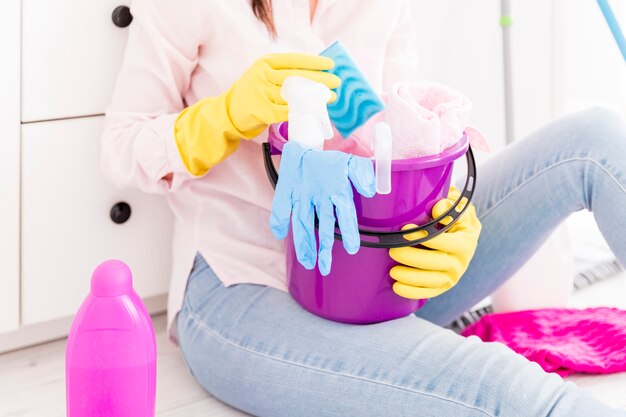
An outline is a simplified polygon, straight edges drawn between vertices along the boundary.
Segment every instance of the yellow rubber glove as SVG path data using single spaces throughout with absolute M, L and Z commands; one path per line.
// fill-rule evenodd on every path
M 174 134 L 179 152 L 189 172 L 193 175 L 200 176 L 231 154 L 237 149 L 240 139 L 251 139 L 258 135 L 270 124 L 287 120 L 288 106 L 280 94 L 282 83 L 288 76 L 298 76 L 322 83 L 333 90 L 342 82 L 336 75 L 321 71 L 333 68 L 334 63 L 330 58 L 314 55 L 289 53 L 283 54 L 267 55 L 258 60 L 225 92 L 217 97 L 210 97 L 203 99 L 182 111 L 175 122 Z M 331 101 L 336 98 L 334 92 Z
M 390 257 L 401 264 L 392 268 L 389 275 L 396 281 L 393 286 L 394 292 L 403 297 L 413 299 L 420 299 L 436 297 L 455 286 L 466 270 L 474 254 L 482 226 L 476 215 L 474 206 L 470 204 L 465 212 L 449 230 L 421 244 L 427 248 L 412 247 L 394 248 L 389 251 Z M 436 203 L 432 211 L 433 218 L 439 217 L 452 207 L 460 195 L 459 189 L 452 187 L 447 198 Z M 425 236 L 417 232 L 406 236 L 407 239 L 415 239 Z M 452 220 L 449 216 L 441 220 L 441 224 L 447 225 Z M 459 204 L 457 210 L 461 211 L 467 201 L 466 199 Z M 403 230 L 416 227 L 416 225 L 410 224 L 405 226 Z

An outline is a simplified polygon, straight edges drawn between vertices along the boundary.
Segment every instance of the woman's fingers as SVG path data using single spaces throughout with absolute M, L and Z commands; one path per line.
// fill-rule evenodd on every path
M 390 271 L 390 276 L 395 280 L 410 286 L 429 288 L 435 288 L 447 285 L 452 286 L 454 283 L 449 274 L 442 271 L 434 271 L 422 270 L 402 265 L 394 266 Z
M 464 246 L 462 239 L 459 239 L 459 232 L 455 233 L 443 233 L 435 237 L 420 243 L 420 245 L 428 248 L 451 253 L 455 253 Z M 428 236 L 427 232 L 423 230 L 411 233 L 407 233 L 404 237 L 407 240 L 416 240 Z M 418 226 L 414 224 L 407 224 L 402 229 L 403 231 L 413 229 Z M 406 248 L 411 249 L 412 247 Z
M 407 234 L 403 236 L 406 240 L 415 240 L 423 238 L 429 235 L 428 234 L 425 230 L 419 230 L 419 231 L 411 233 L 407 233 Z M 407 224 L 401 228 L 402 231 L 413 229 L 419 227 L 415 224 Z
M 460 190 L 456 187 L 455 186 L 451 186 L 449 189 L 448 195 L 447 198 L 455 201 L 459 198 L 461 194 Z
M 268 71 L 267 76 L 268 81 L 274 85 L 281 86 L 286 78 L 293 76 L 299 76 L 325 85 L 330 89 L 336 89 L 341 83 L 341 79 L 335 75 L 327 72 L 321 71 L 301 69 L 280 69 L 282 70 Z
M 274 69 L 300 69 L 323 70 L 328 70 L 334 68 L 334 61 L 330 58 L 322 56 L 309 54 L 297 53 L 284 53 L 280 54 L 271 54 L 267 55 L 262 58 Z
M 289 113 L 287 104 L 282 105 L 276 104 L 271 104 L 268 106 L 271 110 L 271 113 L 268 113 L 272 120 L 262 120 L 266 123 L 269 124 L 281 122 L 288 120 L 288 115 Z
M 411 247 L 403 247 L 399 248 L 393 248 L 389 250 L 389 254 L 392 259 L 401 264 L 420 269 L 426 270 L 445 271 L 454 270 L 460 266 L 457 258 L 446 252 L 439 250 L 434 250 Z
M 285 109 L 287 106 L 287 102 L 282 96 L 280 93 L 281 91 L 281 87 L 277 85 L 273 85 L 266 89 L 266 94 L 270 102 L 275 105 L 285 106 Z
M 429 240 L 422 242 L 421 245 L 430 249 L 455 254 L 462 252 L 468 244 L 468 239 L 472 238 L 467 233 L 459 232 L 453 232 L 447 231 Z
M 448 199 L 442 199 L 437 202 L 433 207 L 431 214 L 432 214 L 433 219 L 437 219 L 443 215 L 453 206 L 454 202 Z M 447 216 L 438 222 L 446 227 L 452 220 L 452 216 Z
M 285 109 L 287 109 L 287 103 L 280 93 L 282 87 L 278 85 L 272 85 L 272 87 L 267 89 L 267 96 L 270 102 L 275 105 L 284 106 Z M 327 103 L 330 103 L 336 100 L 337 96 L 335 92 L 331 90 L 331 96 Z M 283 120 L 287 120 L 286 118 Z
M 393 290 L 396 294 L 405 298 L 412 299 L 423 299 L 432 298 L 437 296 L 445 292 L 451 288 L 446 285 L 440 287 L 434 288 L 430 288 L 416 287 L 398 282 L 393 283 Z

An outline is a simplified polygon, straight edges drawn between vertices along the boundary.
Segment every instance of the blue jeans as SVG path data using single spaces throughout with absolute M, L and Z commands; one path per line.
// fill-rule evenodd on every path
M 186 362 L 197 381 L 217 398 L 255 416 L 359 416 L 434 416 L 459 417 L 465 416 L 558 417 L 626 416 L 626 410 L 614 410 L 595 400 L 572 383 L 566 383 L 557 375 L 549 374 L 501 344 L 484 343 L 474 337 L 464 338 L 442 327 L 482 299 L 507 280 L 571 212 L 584 209 L 592 210 L 603 234 L 620 261 L 626 265 L 626 226 L 623 210 L 626 205 L 626 124 L 616 115 L 600 108 L 562 118 L 511 146 L 479 168 L 475 206 L 484 227 L 475 256 L 459 284 L 446 293 L 429 301 L 416 315 L 374 325 L 350 325 L 323 320 L 301 309 L 287 293 L 263 286 L 249 284 L 224 287 L 203 258 L 198 256 L 189 279 L 184 304 L 177 318 L 179 343 Z

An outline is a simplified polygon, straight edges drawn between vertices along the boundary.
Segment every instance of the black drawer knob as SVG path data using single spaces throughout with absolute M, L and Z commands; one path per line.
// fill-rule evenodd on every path
M 112 21 L 117 27 L 124 28 L 130 25 L 133 19 L 133 17 L 130 11 L 130 8 L 126 6 L 119 6 L 114 9 L 112 16 Z
M 110 213 L 110 217 L 113 222 L 117 224 L 121 224 L 126 222 L 130 218 L 131 214 L 131 208 L 129 204 L 125 202 L 118 202 L 111 208 Z

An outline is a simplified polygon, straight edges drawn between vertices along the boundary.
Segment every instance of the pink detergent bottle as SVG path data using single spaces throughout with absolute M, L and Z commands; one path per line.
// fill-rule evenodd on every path
M 90 293 L 83 302 L 72 324 L 66 348 L 66 396 L 68 417 L 155 417 L 156 380 L 156 343 L 154 331 L 150 317 L 138 294 L 132 289 L 132 276 L 129 267 L 119 260 L 108 260 L 98 266 L 92 274 Z

